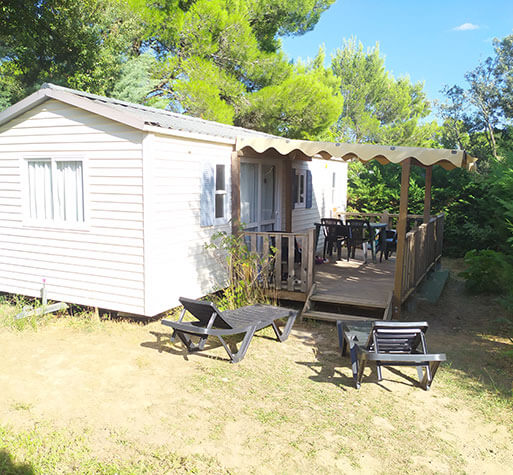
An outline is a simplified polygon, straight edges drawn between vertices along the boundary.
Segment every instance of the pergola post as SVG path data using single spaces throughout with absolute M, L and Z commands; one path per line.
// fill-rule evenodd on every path
M 425 190 L 424 205 L 424 209 L 423 222 L 428 223 L 430 219 L 431 211 L 431 198 L 432 176 L 432 166 L 428 166 L 425 170 Z
M 284 206 L 284 232 L 292 232 L 292 167 L 292 159 L 288 156 L 283 162 L 283 176 L 282 174 L 284 189 Z
M 402 162 L 400 202 L 399 218 L 397 226 L 397 252 L 395 272 L 393 300 L 393 315 L 396 319 L 400 314 L 402 294 L 402 285 L 404 266 L 406 235 L 408 205 L 409 183 L 412 159 L 408 158 Z
M 231 191 L 232 213 L 232 235 L 238 235 L 240 231 L 241 219 L 240 183 L 240 157 L 239 152 L 233 151 L 231 154 Z

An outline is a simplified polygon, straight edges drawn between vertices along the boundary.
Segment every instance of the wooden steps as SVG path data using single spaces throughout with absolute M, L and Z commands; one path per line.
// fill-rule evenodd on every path
M 309 311 L 302 313 L 302 318 L 306 318 L 318 320 L 329 321 L 346 320 L 344 321 L 352 320 L 363 321 L 367 320 L 372 321 L 376 320 L 376 318 L 361 316 L 346 314 L 325 312 L 309 310 Z
M 306 318 L 333 322 L 339 320 L 387 320 L 391 318 L 392 292 L 385 301 L 348 297 L 341 295 L 329 294 L 322 292 L 316 292 L 315 287 L 307 299 L 301 315 L 301 319 Z
M 386 302 L 381 302 L 373 301 L 366 299 L 349 298 L 347 297 L 335 295 L 318 293 L 313 295 L 310 297 L 311 301 L 328 303 L 368 308 L 379 308 L 384 309 L 386 306 Z

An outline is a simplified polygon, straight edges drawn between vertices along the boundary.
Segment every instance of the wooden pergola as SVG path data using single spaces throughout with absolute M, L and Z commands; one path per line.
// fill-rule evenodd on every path
M 401 165 L 402 171 L 401 177 L 400 208 L 397 226 L 397 251 L 393 301 L 393 313 L 398 316 L 403 298 L 403 276 L 406 242 L 410 174 L 412 165 L 416 165 L 425 169 L 425 187 L 423 220 L 426 225 L 431 221 L 431 191 L 433 166 L 439 165 L 448 170 L 459 168 L 472 169 L 476 161 L 463 150 L 434 149 L 417 147 L 402 147 L 362 144 L 352 144 L 295 140 L 281 138 L 257 137 L 237 138 L 236 150 L 232 154 L 231 176 L 232 180 L 232 220 L 233 232 L 238 233 L 240 226 L 240 159 L 247 148 L 259 154 L 272 153 L 284 159 L 284 168 L 283 179 L 285 188 L 290 190 L 292 161 L 296 159 L 311 160 L 313 156 L 328 160 L 337 159 L 346 161 L 357 160 L 364 162 L 375 160 L 382 164 L 395 163 Z M 285 193 L 285 231 L 290 232 L 292 227 L 292 212 L 291 193 Z

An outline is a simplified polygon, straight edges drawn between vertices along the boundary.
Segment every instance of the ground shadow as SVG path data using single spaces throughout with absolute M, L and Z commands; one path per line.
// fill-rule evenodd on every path
M 404 310 L 400 320 L 415 321 L 427 321 L 429 325 L 427 336 L 428 353 L 446 353 L 447 361 L 441 364 L 441 369 L 450 368 L 456 378 L 470 390 L 480 394 L 484 390 L 505 398 L 512 398 L 513 376 L 513 359 L 510 355 L 513 351 L 513 319 L 491 296 L 473 296 L 466 293 L 463 282 L 453 278 L 448 283 L 438 303 L 419 302 L 408 310 Z M 354 387 L 352 378 L 339 373 L 344 366 L 350 372 L 351 365 L 349 356 L 341 357 L 334 323 L 306 321 L 300 326 L 296 325 L 294 329 L 301 330 L 300 342 L 311 347 L 317 359 L 316 363 L 306 362 L 296 362 L 311 368 L 313 373 L 310 378 L 314 381 Z M 419 386 L 418 381 L 396 367 L 386 366 L 387 370 L 399 376 L 400 380 L 394 379 L 394 383 Z M 378 384 L 375 366 L 370 364 L 371 375 L 367 370 L 363 379 L 363 384 L 373 383 Z M 384 381 L 388 380 L 384 373 Z
M 22 463 L 18 464 L 13 461 L 12 456 L 8 452 L 4 450 L 0 450 L 0 473 L 3 475 L 33 475 L 35 472 L 30 464 Z
M 512 398 L 513 376 L 513 357 L 507 355 L 513 353 L 513 318 L 497 302 L 494 297 L 483 295 L 477 296 L 468 294 L 465 290 L 463 281 L 453 277 L 448 282 L 439 302 L 435 304 L 419 301 L 413 308 L 403 313 L 403 318 L 410 321 L 425 320 L 430 324 L 427 336 L 428 352 L 445 352 L 447 356 L 447 365 L 461 373 L 461 380 L 480 383 L 469 385 L 473 391 L 481 391 L 485 389 L 506 398 Z
M 199 351 L 188 352 L 185 346 L 177 336 L 172 342 L 172 332 L 166 332 L 150 331 L 149 333 L 154 336 L 157 340 L 144 342 L 140 344 L 143 347 L 152 349 L 161 352 L 165 352 L 174 355 L 181 356 L 187 361 L 189 355 L 196 355 L 205 358 L 230 361 L 230 359 L 226 354 L 221 357 L 217 355 L 208 352 L 223 347 L 221 343 L 216 337 L 211 337 L 207 339 L 203 350 Z M 223 338 L 232 352 L 236 354 L 245 334 L 239 334 L 237 335 L 230 335 Z M 267 335 L 255 333 L 254 337 L 272 340 L 277 339 Z M 197 337 L 192 337 L 195 344 L 198 339 Z
M 306 362 L 296 361 L 296 364 L 307 367 L 314 373 L 308 378 L 315 382 L 333 384 L 345 391 L 349 388 L 356 389 L 354 379 L 351 372 L 351 361 L 348 354 L 342 357 L 337 338 L 327 338 L 327 333 L 334 335 L 332 324 L 328 323 L 313 323 L 305 322 L 303 328 L 311 333 L 311 338 L 308 339 L 308 344 L 312 346 L 317 361 L 313 362 Z M 367 384 L 371 383 L 379 386 L 386 391 L 391 392 L 391 390 L 385 386 L 378 379 L 375 365 L 368 365 L 362 383 Z M 418 381 L 398 369 L 384 365 L 382 367 L 387 369 L 405 381 L 398 381 L 394 380 L 394 383 L 412 386 L 420 387 Z M 342 368 L 347 368 L 351 375 L 347 375 L 342 372 Z M 382 381 L 387 382 L 386 373 L 385 373 Z

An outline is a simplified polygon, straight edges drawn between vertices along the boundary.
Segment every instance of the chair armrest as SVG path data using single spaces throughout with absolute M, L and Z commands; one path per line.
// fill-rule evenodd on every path
M 361 355 L 362 359 L 369 361 L 379 361 L 384 363 L 389 362 L 420 363 L 424 362 L 437 361 L 441 362 L 446 360 L 446 354 L 417 354 L 385 353 L 377 353 L 363 349 L 358 346 L 358 350 Z

